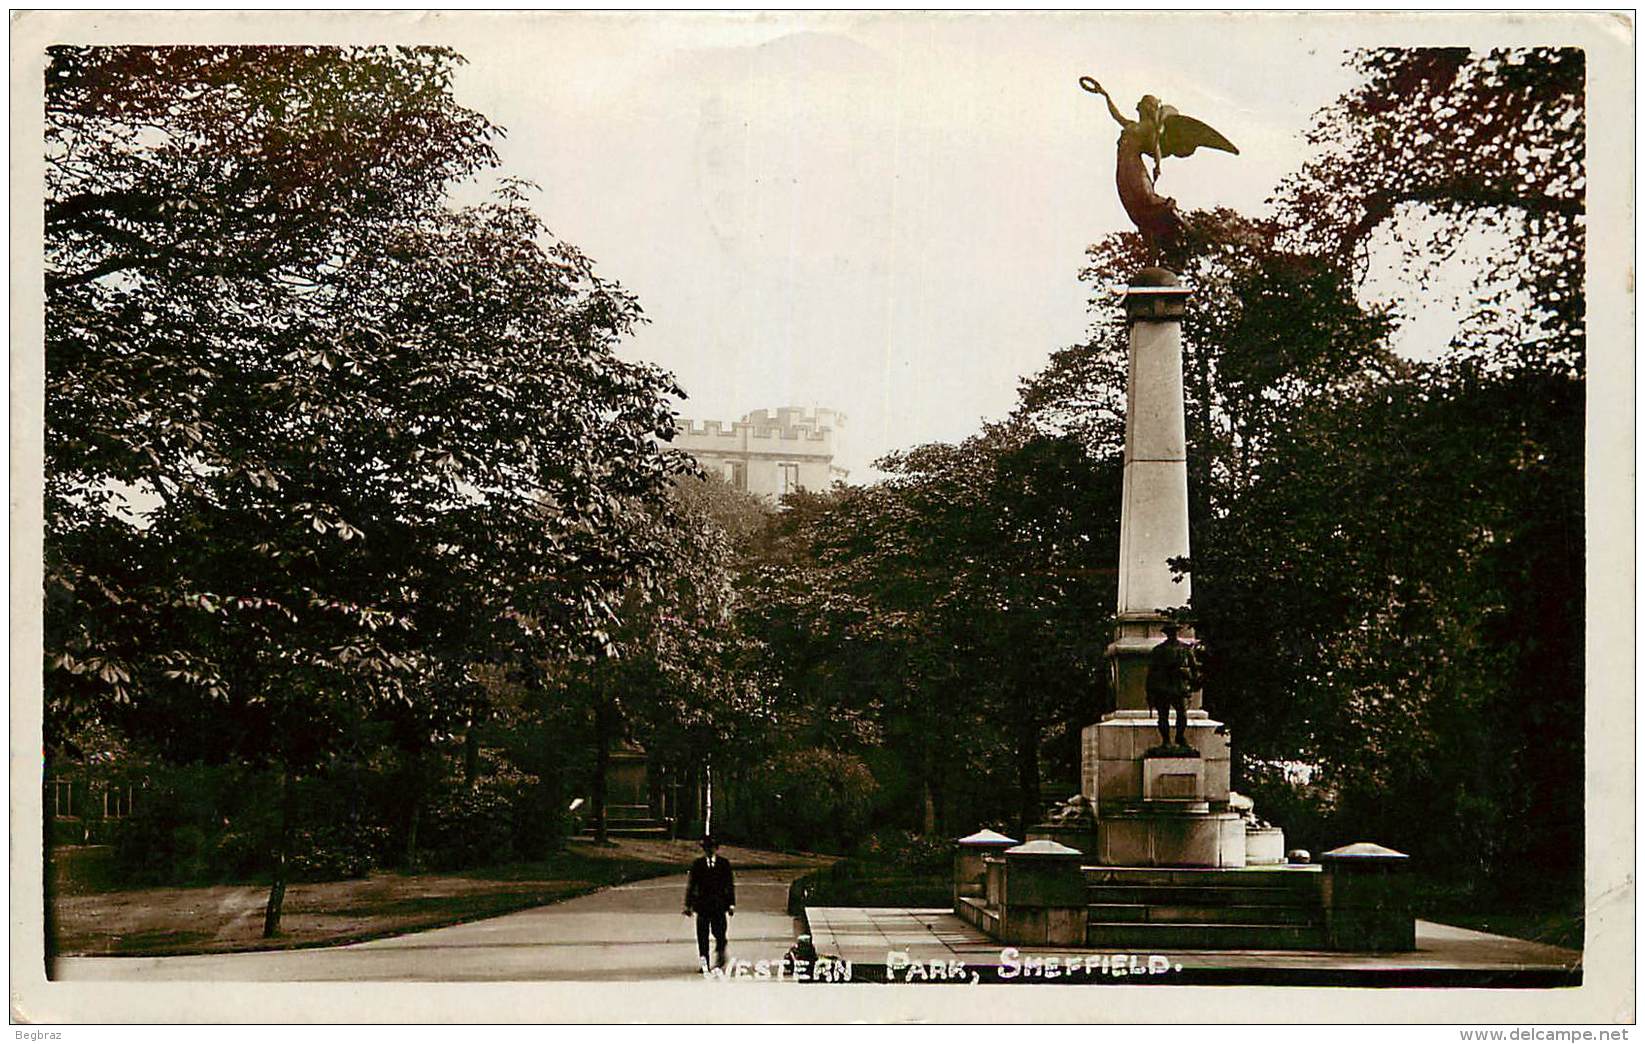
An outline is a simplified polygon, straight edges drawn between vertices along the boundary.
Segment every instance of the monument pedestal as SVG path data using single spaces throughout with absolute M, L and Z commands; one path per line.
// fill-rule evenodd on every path
M 1097 810 L 1097 862 L 1104 866 L 1233 868 L 1246 866 L 1244 817 L 1228 809 L 1230 750 L 1227 735 L 1217 733 L 1221 725 L 1197 709 L 1189 713 L 1184 735 L 1195 756 L 1155 753 L 1161 745 L 1155 716 L 1146 710 L 1122 709 L 1087 727 L 1082 734 L 1082 788 Z
M 1098 862 L 1111 867 L 1239 868 L 1246 865 L 1245 820 L 1229 808 L 1230 751 L 1227 733 L 1203 711 L 1199 692 L 1187 694 L 1182 746 L 1174 744 L 1179 727 L 1173 712 L 1170 737 L 1159 735 L 1157 713 L 1148 706 L 1147 683 L 1151 654 L 1163 637 L 1169 608 L 1191 601 L 1191 578 L 1174 574 L 1169 563 L 1189 556 L 1186 444 L 1183 402 L 1181 324 L 1190 291 L 1164 269 L 1146 269 L 1133 280 L 1124 299 L 1128 326 L 1128 384 L 1116 628 L 1107 653 L 1117 709 L 1082 734 L 1082 790 L 1096 808 Z M 1192 643 L 1191 628 L 1181 627 L 1183 640 Z
M 1106 815 L 1099 820 L 1097 857 L 1102 866 L 1129 867 L 1239 868 L 1246 866 L 1245 827 L 1243 818 L 1232 812 L 1182 812 L 1140 810 Z
M 1109 713 L 1100 722 L 1086 727 L 1082 733 L 1082 791 L 1100 810 L 1105 806 L 1139 803 L 1151 797 L 1146 787 L 1155 789 L 1157 798 L 1161 780 L 1150 780 L 1145 786 L 1144 761 L 1157 762 L 1156 775 L 1172 772 L 1171 764 L 1180 759 L 1145 758 L 1149 751 L 1161 744 L 1155 716 L 1149 710 L 1120 710 Z M 1228 735 L 1216 733 L 1223 726 L 1200 710 L 1189 710 L 1185 731 L 1187 742 L 1199 755 L 1203 800 L 1226 802 L 1229 788 L 1231 755 Z

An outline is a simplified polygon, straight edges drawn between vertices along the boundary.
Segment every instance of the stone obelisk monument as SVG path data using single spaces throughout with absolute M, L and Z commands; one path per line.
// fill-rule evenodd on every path
M 1174 576 L 1168 561 L 1189 556 L 1186 444 L 1182 368 L 1181 323 L 1190 291 L 1164 268 L 1144 269 L 1126 290 L 1125 303 L 1128 327 L 1128 373 L 1116 635 L 1108 653 L 1116 671 L 1117 707 L 1145 711 L 1144 683 L 1148 653 L 1159 638 L 1164 608 L 1189 604 L 1191 591 L 1188 575 Z
M 1189 578 L 1174 576 L 1169 562 L 1189 555 L 1186 449 L 1182 371 L 1181 322 L 1190 293 L 1169 270 L 1149 267 L 1135 276 L 1124 297 L 1128 328 L 1128 374 L 1117 620 L 1113 643 L 1106 649 L 1117 707 L 1082 735 L 1082 791 L 1096 809 L 1097 862 L 1107 866 L 1246 866 L 1245 821 L 1229 807 L 1229 741 L 1202 708 L 1198 691 L 1187 698 L 1186 748 L 1164 747 L 1146 691 L 1150 653 L 1162 639 L 1167 609 L 1189 603 Z

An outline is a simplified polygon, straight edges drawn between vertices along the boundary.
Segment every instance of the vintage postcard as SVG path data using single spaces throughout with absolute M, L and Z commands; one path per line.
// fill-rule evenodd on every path
M 821 12 L 579 13 L 15 13 L 12 18 L 11 1011 L 14 1022 L 1292 1022 L 1563 1026 L 1634 1020 L 1634 24 L 1631 14 Z

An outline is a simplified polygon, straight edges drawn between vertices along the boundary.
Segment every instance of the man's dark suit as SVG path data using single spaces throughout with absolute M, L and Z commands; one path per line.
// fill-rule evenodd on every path
M 726 925 L 727 911 L 735 906 L 735 888 L 731 866 L 725 857 L 715 854 L 711 865 L 707 856 L 699 857 L 690 868 L 685 904 L 686 912 L 696 914 L 697 937 L 700 955 L 705 962 L 708 958 L 708 940 L 711 930 L 715 939 L 717 956 L 723 958 L 726 945 Z

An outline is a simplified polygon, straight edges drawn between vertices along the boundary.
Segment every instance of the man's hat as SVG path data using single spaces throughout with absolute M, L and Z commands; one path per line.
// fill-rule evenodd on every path
M 704 849 L 712 848 L 718 846 L 718 841 L 711 835 L 704 835 L 700 843 Z
M 1162 631 L 1166 633 L 1176 633 L 1180 631 L 1182 627 L 1180 622 L 1173 620 L 1166 620 L 1162 625 Z

